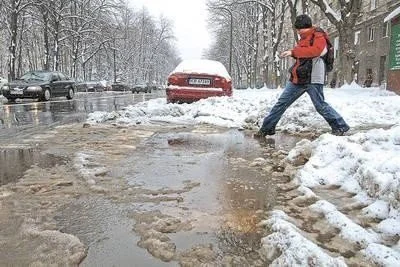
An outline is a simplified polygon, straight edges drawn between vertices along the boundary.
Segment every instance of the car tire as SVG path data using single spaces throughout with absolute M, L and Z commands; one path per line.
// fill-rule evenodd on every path
M 69 89 L 68 87 L 68 93 L 66 97 L 69 101 L 70 100 L 74 98 L 74 89 L 70 87 Z
M 49 101 L 51 97 L 51 92 L 49 88 L 45 88 L 45 89 L 41 98 L 41 101 Z
M 15 103 L 16 99 L 17 98 L 7 98 L 8 103 Z

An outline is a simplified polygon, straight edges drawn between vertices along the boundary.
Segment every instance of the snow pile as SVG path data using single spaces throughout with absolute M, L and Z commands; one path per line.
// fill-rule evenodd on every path
M 383 245 L 377 244 L 371 244 L 365 249 L 361 252 L 365 255 L 365 257 L 379 266 L 399 266 L 400 260 L 400 256 L 399 249 L 396 251 L 387 247 Z
M 185 124 L 208 124 L 225 127 L 257 129 L 265 116 L 276 102 L 282 91 L 264 88 L 260 89 L 234 90 L 233 97 L 214 97 L 198 101 L 191 104 L 167 104 L 164 98 L 155 99 L 127 107 L 121 111 L 108 113 L 102 112 L 96 112 L 89 115 L 88 123 L 101 123 L 109 121 L 126 124 L 144 124 L 156 122 L 161 122 Z M 375 128 L 379 126 L 391 126 L 395 124 L 400 124 L 400 97 L 391 92 L 382 90 L 378 88 L 362 88 L 354 84 L 337 89 L 325 88 L 324 93 L 327 100 L 344 118 L 352 128 Z M 331 130 L 325 121 L 315 110 L 307 94 L 305 94 L 286 111 L 277 127 L 279 131 L 284 130 L 291 132 L 305 132 L 314 131 L 325 132 Z
M 346 266 L 346 265 L 342 258 L 334 258 L 330 256 L 314 243 L 304 237 L 301 232 L 296 226 L 289 222 L 290 218 L 282 211 L 273 211 L 270 218 L 261 224 L 268 226 L 273 232 L 273 233 L 262 239 L 262 250 L 267 259 L 272 262 L 270 266 Z
M 372 231 L 368 231 L 359 225 L 355 223 L 347 217 L 342 213 L 337 210 L 335 206 L 325 200 L 321 200 L 309 207 L 313 210 L 324 214 L 329 224 L 340 230 L 340 236 L 345 239 L 357 244 L 359 244 L 365 247 L 369 244 L 380 241 L 379 235 Z
M 299 171 L 297 178 L 301 184 L 310 188 L 320 185 L 336 185 L 340 186 L 345 190 L 352 193 L 359 194 L 359 199 L 369 202 L 370 206 L 364 210 L 372 216 L 381 219 L 388 218 L 391 212 L 395 211 L 396 215 L 400 207 L 400 126 L 396 126 L 388 130 L 378 129 L 371 130 L 365 133 L 360 133 L 347 137 L 338 137 L 327 134 L 323 135 L 312 144 L 314 148 L 311 157 L 303 169 Z M 308 149 L 303 146 L 301 150 Z
M 376 129 L 346 137 L 340 137 L 324 134 L 312 143 L 302 143 L 291 151 L 287 158 L 289 162 L 294 162 L 299 155 L 308 154 L 311 148 L 311 158 L 297 174 L 295 179 L 302 189 L 311 188 L 321 185 L 332 185 L 339 186 L 346 191 L 356 194 L 353 200 L 367 206 L 361 210 L 363 217 L 381 220 L 379 224 L 366 228 L 358 224 L 341 212 L 332 204 L 323 199 L 310 206 L 311 210 L 323 214 L 329 225 L 340 230 L 340 237 L 360 246 L 364 249 L 360 252 L 369 260 L 379 265 L 400 266 L 400 249 L 399 245 L 391 247 L 384 245 L 385 241 L 400 236 L 400 126 L 395 126 L 388 130 Z
M 145 124 L 155 122 L 162 122 L 182 124 L 208 124 L 225 127 L 234 128 L 239 128 L 246 124 L 245 121 L 251 118 L 255 122 L 260 115 L 260 106 L 272 105 L 272 100 L 273 102 L 281 91 L 276 91 L 272 94 L 266 94 L 263 98 L 258 90 L 245 90 L 246 92 L 240 92 L 236 91 L 237 97 L 214 97 L 198 101 L 191 104 L 167 104 L 165 99 L 154 99 L 131 106 L 126 107 L 123 111 L 109 113 L 105 112 L 96 112 L 89 115 L 88 123 L 101 123 L 109 121 L 113 121 L 123 124 Z M 266 98 L 272 95 L 275 97 L 268 99 Z M 269 92 L 266 88 L 264 91 Z

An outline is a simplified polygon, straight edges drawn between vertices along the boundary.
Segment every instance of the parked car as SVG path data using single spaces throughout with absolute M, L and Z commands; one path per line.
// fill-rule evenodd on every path
M 172 73 L 168 76 L 168 85 L 166 89 L 167 103 L 184 102 L 190 103 L 202 99 L 214 96 L 232 96 L 232 84 L 231 77 L 222 63 L 210 60 L 187 60 L 180 63 Z
M 42 101 L 47 101 L 56 96 L 64 96 L 68 99 L 73 99 L 75 92 L 75 82 L 60 72 L 46 71 L 31 71 L 26 73 L 18 79 L 11 81 L 2 87 L 3 95 L 11 102 L 18 98 L 37 98 Z
M 8 82 L 7 79 L 6 79 L 2 77 L 0 77 L 0 96 L 2 93 L 2 87 Z
M 143 83 L 139 83 L 132 86 L 132 93 L 141 93 L 139 92 L 147 93 L 151 93 L 152 89 L 150 85 L 148 83 L 142 82 Z
M 111 85 L 112 91 L 131 91 L 131 87 L 128 85 L 124 83 L 120 83 L 116 82 L 118 83 L 114 83 Z
M 108 89 L 99 81 L 86 81 L 77 84 L 77 91 L 82 92 L 102 92 Z

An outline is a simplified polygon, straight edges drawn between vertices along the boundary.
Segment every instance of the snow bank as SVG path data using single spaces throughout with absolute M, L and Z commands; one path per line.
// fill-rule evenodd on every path
M 368 231 L 359 225 L 355 223 L 341 212 L 337 210 L 335 206 L 328 202 L 324 200 L 320 200 L 314 204 L 309 207 L 313 210 L 321 213 L 325 215 L 325 217 L 329 224 L 340 230 L 340 236 L 344 239 L 349 240 L 355 244 L 359 244 L 365 247 L 372 243 L 379 242 L 380 238 L 378 234 L 372 231 Z
M 131 106 L 126 107 L 121 111 L 108 113 L 106 112 L 97 112 L 89 114 L 88 123 L 103 123 L 109 121 L 113 121 L 123 124 L 145 124 L 155 122 L 162 122 L 182 124 L 208 124 L 231 128 L 239 128 L 246 124 L 247 118 L 255 118 L 251 121 L 255 121 L 259 116 L 259 107 L 267 104 L 266 96 L 258 100 L 256 96 L 260 96 L 260 92 L 255 90 L 244 90 L 248 93 L 238 92 L 237 97 L 214 97 L 198 101 L 191 104 L 167 104 L 165 99 L 154 99 Z M 278 95 L 279 91 L 274 94 Z
M 372 203 L 364 211 L 377 218 L 382 219 L 387 219 L 392 211 L 396 211 L 395 214 L 400 208 L 400 126 L 395 126 L 388 130 L 378 129 L 371 130 L 365 133 L 360 133 L 347 137 L 338 137 L 327 134 L 321 136 L 312 144 L 313 148 L 312 156 L 296 177 L 302 185 L 312 188 L 319 185 L 336 185 L 340 186 L 347 191 L 356 194 L 365 193 Z M 310 149 L 303 146 L 294 149 Z
M 328 223 L 340 231 L 340 236 L 354 244 L 359 244 L 364 249 L 360 252 L 369 260 L 381 266 L 400 266 L 400 250 L 398 246 L 391 247 L 383 245 L 385 241 L 400 236 L 400 126 L 395 126 L 387 130 L 376 129 L 346 137 L 340 137 L 324 134 L 312 143 L 302 142 L 289 153 L 287 160 L 293 163 L 299 155 L 309 154 L 312 150 L 310 159 L 297 174 L 295 179 L 301 188 L 313 188 L 320 185 L 334 185 L 339 186 L 346 191 L 356 194 L 354 199 L 367 206 L 360 211 L 364 217 L 380 220 L 380 223 L 369 228 L 365 228 L 358 224 L 341 212 L 332 204 L 323 199 L 310 206 L 311 210 L 323 214 Z
M 123 110 L 109 113 L 97 112 L 89 114 L 88 123 L 103 123 L 109 121 L 126 124 L 144 124 L 156 121 L 171 123 L 188 124 L 209 124 L 224 127 L 257 129 L 266 115 L 276 102 L 282 90 L 264 88 L 259 89 L 235 90 L 232 97 L 214 97 L 198 101 L 191 104 L 167 104 L 164 98 L 155 99 L 127 107 Z M 391 126 L 395 124 L 400 124 L 400 97 L 391 92 L 382 90 L 378 88 L 362 88 L 352 83 L 339 89 L 325 89 L 325 98 L 344 118 L 352 128 L 375 128 L 379 126 Z M 307 94 L 305 94 L 286 111 L 277 127 L 280 130 L 285 130 L 293 133 L 314 131 L 321 132 L 331 131 L 329 126 L 315 110 Z
M 289 222 L 290 218 L 282 211 L 273 211 L 270 218 L 262 223 L 270 228 L 273 233 L 262 239 L 262 250 L 264 255 L 272 262 L 270 266 L 346 266 L 346 265 L 342 258 L 334 258 L 329 255 L 314 243 L 309 240 L 302 235 L 300 230 L 296 226 Z

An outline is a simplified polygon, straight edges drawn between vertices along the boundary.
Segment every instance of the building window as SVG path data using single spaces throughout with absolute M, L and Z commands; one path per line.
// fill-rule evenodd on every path
M 370 42 L 374 41 L 374 29 L 373 27 L 369 27 L 368 30 L 368 41 Z
M 382 37 L 388 37 L 389 31 L 389 24 L 387 21 L 383 26 Z
M 356 31 L 355 33 L 354 40 L 354 45 L 356 45 L 356 46 L 360 44 L 360 31 Z
M 377 0 L 370 0 L 370 9 L 371 11 L 375 9 L 376 9 Z

